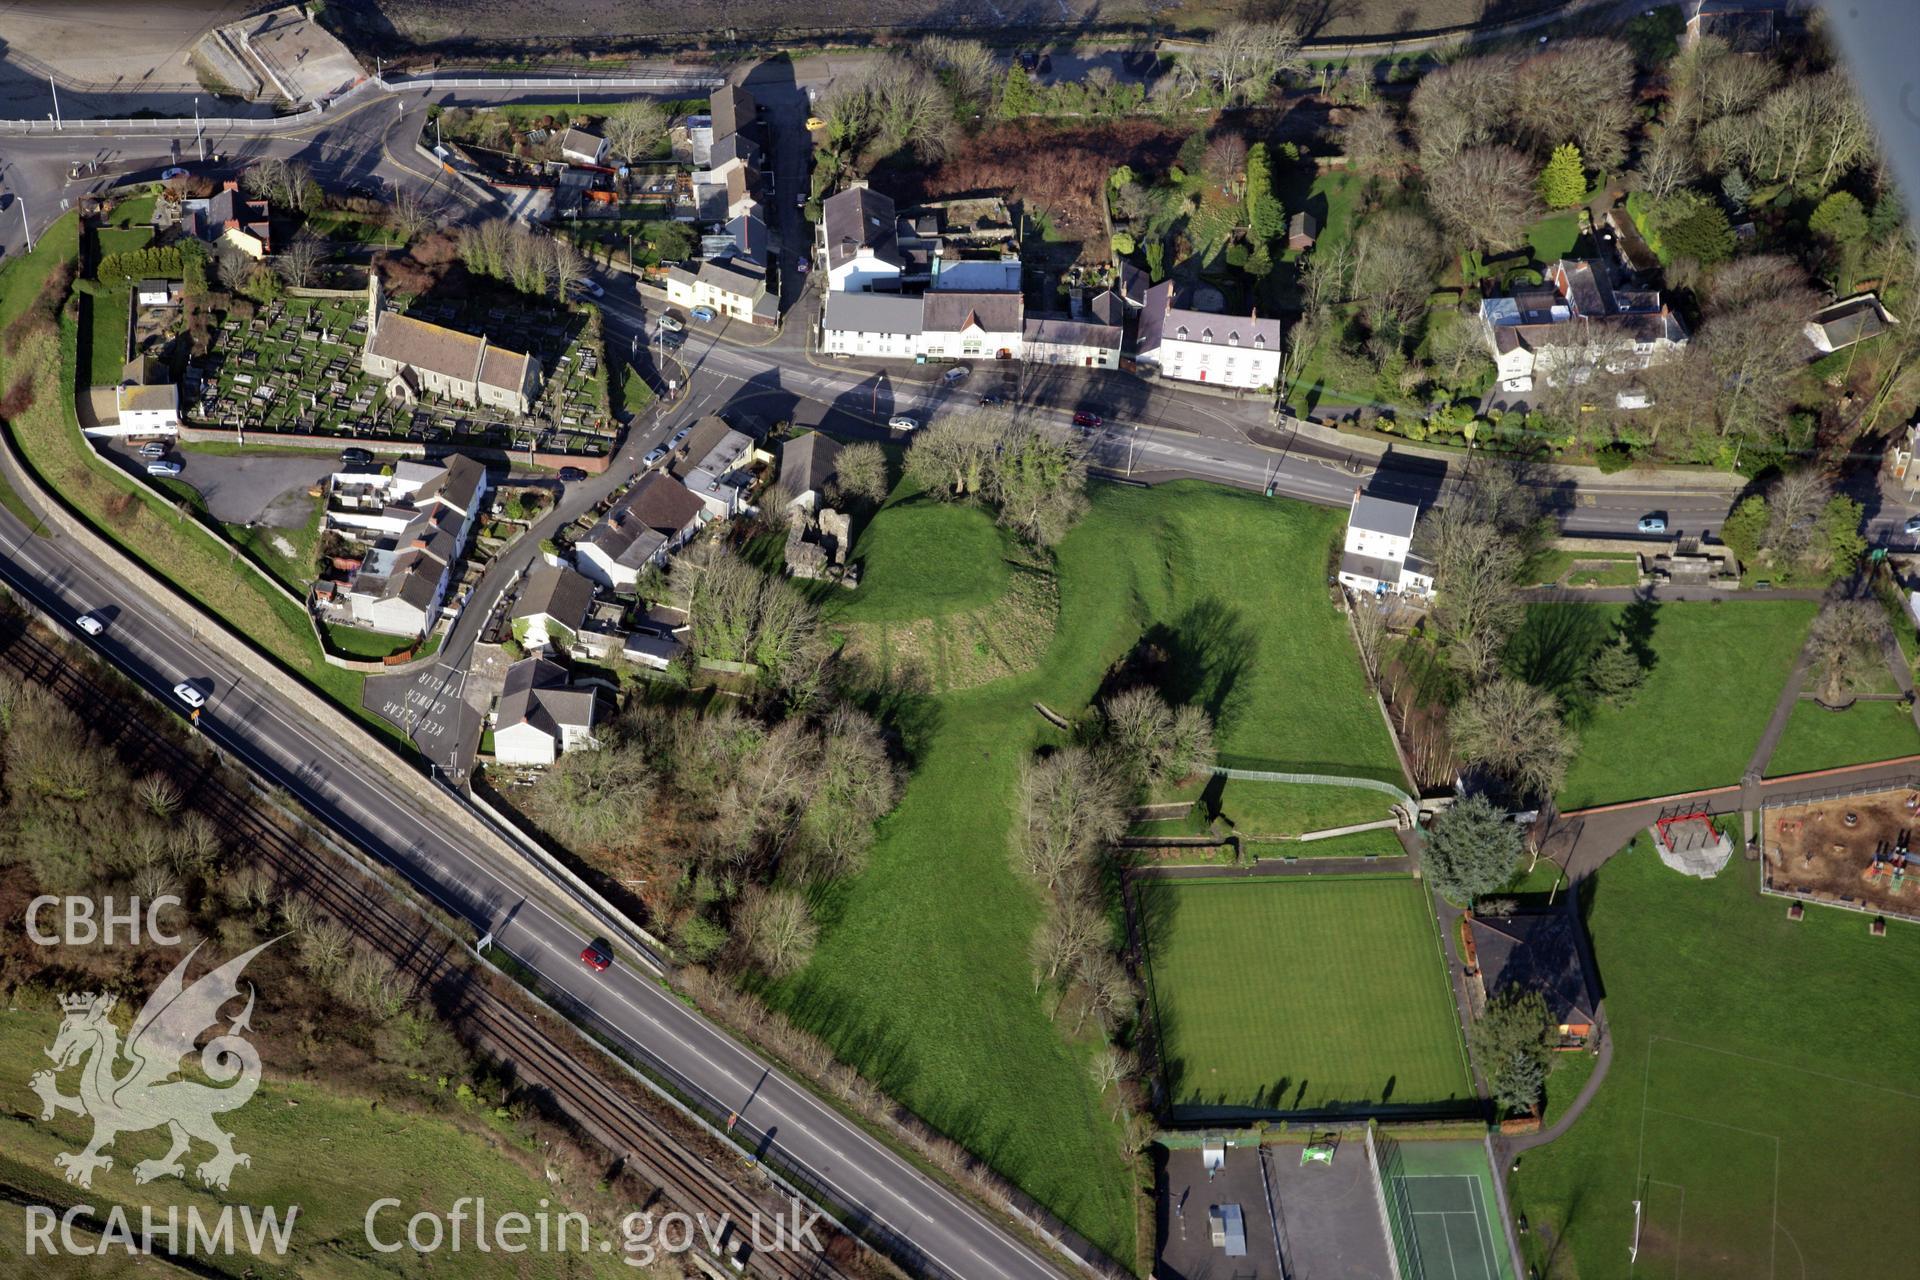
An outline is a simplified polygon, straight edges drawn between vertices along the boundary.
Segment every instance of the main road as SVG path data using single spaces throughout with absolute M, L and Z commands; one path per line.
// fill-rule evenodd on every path
M 713 1106 L 738 1110 L 743 1137 L 801 1170 L 884 1232 L 926 1273 L 970 1280 L 1059 1280 L 1059 1273 L 977 1208 L 936 1183 L 828 1105 L 692 1010 L 625 956 L 604 973 L 593 974 L 577 958 L 587 936 L 580 925 L 547 906 L 545 897 L 436 816 L 434 808 L 388 785 L 353 749 L 319 730 L 277 689 L 245 674 L 194 628 L 183 626 L 148 598 L 157 585 L 124 579 L 72 538 L 36 535 L 9 511 L 0 513 L 0 580 L 48 614 L 68 622 L 87 611 L 108 621 L 105 633 L 87 643 L 162 702 L 183 712 L 172 688 L 186 680 L 208 695 L 198 729 L 240 761 L 295 796 L 337 832 L 401 873 L 421 891 L 532 972 L 589 1028 L 707 1095 Z

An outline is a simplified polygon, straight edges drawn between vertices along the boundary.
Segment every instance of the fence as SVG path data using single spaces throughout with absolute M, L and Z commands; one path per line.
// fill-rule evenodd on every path
M 1760 805 L 1762 811 L 1899 789 L 1920 790 L 1920 774 L 1910 774 L 1903 777 L 1871 781 L 1847 786 L 1821 789 L 1776 796 L 1770 794 Z
M 1259 771 L 1216 766 L 1212 771 L 1217 775 L 1232 779 L 1361 788 L 1374 790 L 1392 797 L 1396 803 L 1407 806 L 1411 810 L 1417 810 L 1417 804 L 1411 796 L 1393 784 L 1362 777 Z

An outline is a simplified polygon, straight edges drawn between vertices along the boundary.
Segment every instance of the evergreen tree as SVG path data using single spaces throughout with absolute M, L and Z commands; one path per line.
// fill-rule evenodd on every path
M 1769 504 L 1763 496 L 1753 495 L 1739 503 L 1723 524 L 1720 540 L 1731 550 L 1744 566 L 1749 565 L 1756 557 L 1771 520 Z
M 1736 212 L 1745 213 L 1753 194 L 1752 186 L 1737 167 L 1729 170 L 1722 180 L 1722 191 L 1725 198 Z
M 1027 72 L 1016 60 L 1009 68 L 1001 93 L 999 110 L 1003 118 L 1014 119 L 1037 114 L 1041 105 L 1041 96 Z
M 1644 681 L 1646 672 L 1626 635 L 1616 635 L 1593 659 L 1587 675 L 1588 682 L 1596 696 L 1614 706 L 1621 706 L 1632 700 Z
M 1865 238 L 1868 231 L 1868 220 L 1863 207 L 1857 197 L 1845 191 L 1833 193 L 1822 200 L 1809 218 L 1808 226 L 1810 230 L 1843 245 L 1851 245 Z
M 1538 1103 L 1543 1090 L 1552 1028 L 1544 999 L 1538 992 L 1509 990 L 1490 1000 L 1484 1013 L 1473 1024 L 1469 1037 L 1474 1057 L 1488 1077 L 1497 1101 L 1510 1113 L 1530 1112 Z
M 1539 185 L 1543 200 L 1549 208 L 1571 208 L 1581 204 L 1587 199 L 1587 187 L 1582 157 L 1578 147 L 1572 143 L 1566 143 L 1555 149 L 1542 174 Z
M 1270 241 L 1281 234 L 1285 227 L 1285 211 L 1274 191 L 1271 164 L 1266 143 L 1256 143 L 1248 152 L 1246 164 L 1246 200 L 1248 223 L 1256 242 Z
M 1451 807 L 1434 821 L 1424 860 L 1424 872 L 1437 889 L 1450 900 L 1463 903 L 1500 887 L 1511 878 L 1521 853 L 1520 829 L 1486 798 L 1477 794 Z

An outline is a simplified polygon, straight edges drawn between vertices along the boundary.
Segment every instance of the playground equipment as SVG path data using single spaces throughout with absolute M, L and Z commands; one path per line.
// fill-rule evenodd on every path
M 1732 840 L 1714 826 L 1711 813 L 1703 808 L 1677 807 L 1657 817 L 1652 829 L 1657 851 L 1663 863 L 1673 869 L 1698 878 L 1711 878 L 1724 868 L 1732 853 Z
M 1302 1148 L 1300 1163 L 1302 1167 L 1312 1164 L 1332 1166 L 1335 1148 L 1331 1142 L 1310 1143 Z

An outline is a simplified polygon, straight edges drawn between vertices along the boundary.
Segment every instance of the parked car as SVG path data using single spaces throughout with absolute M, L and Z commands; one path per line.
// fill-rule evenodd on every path
M 343 450 L 340 456 L 342 463 L 350 465 L 367 465 L 373 463 L 374 457 L 371 451 L 363 448 L 355 447 L 350 447 Z
M 959 382 L 967 377 L 972 370 L 969 366 L 960 365 L 947 370 L 942 376 L 944 382 L 951 385 Z
M 988 407 L 1000 405 L 1004 402 L 1004 397 L 996 394 L 986 394 L 979 397 L 979 404 L 983 407 Z
M 1038 55 L 1032 51 L 1024 50 L 1017 53 L 1017 60 L 1022 69 L 1030 73 L 1036 70 L 1038 62 Z
M 580 290 L 595 298 L 604 297 L 604 289 L 595 281 L 590 278 L 583 277 L 576 282 L 576 287 Z
M 587 472 L 580 468 L 570 466 L 561 468 L 558 474 L 558 479 L 564 483 L 574 483 L 586 480 L 588 476 Z
M 808 273 L 810 269 L 810 264 L 807 258 L 801 257 L 796 260 L 796 269 L 800 274 L 804 275 Z
M 1905 526 L 1905 532 L 1910 535 L 1920 534 L 1920 514 L 1907 519 Z
M 587 944 L 580 954 L 581 962 L 596 972 L 603 972 L 609 968 L 613 959 L 610 946 L 604 939 L 594 939 Z
M 669 442 L 668 448 L 674 448 L 680 446 L 691 433 L 692 427 L 685 427 L 676 433 Z
M 659 318 L 658 326 L 663 332 L 678 333 L 684 330 L 684 322 L 671 314 L 664 314 Z
M 826 128 L 826 121 L 817 116 L 809 116 L 805 123 L 806 129 L 810 132 Z
M 1051 59 L 1050 54 L 1042 52 L 1039 56 L 1036 71 L 1042 75 L 1051 73 Z
M 103 633 L 106 625 L 97 617 L 90 613 L 86 613 L 76 618 L 75 625 L 88 635 L 97 637 Z
M 162 478 L 170 478 L 177 477 L 183 470 L 181 463 L 169 460 L 158 460 L 147 463 L 146 471 L 150 476 Z
M 920 425 L 919 421 L 913 417 L 905 415 L 896 415 L 889 419 L 888 426 L 892 429 L 911 432 L 918 429 Z
M 644 466 L 651 467 L 657 464 L 666 456 L 667 450 L 664 446 L 652 448 L 644 457 Z
M 188 177 L 190 172 L 183 167 L 174 166 L 163 170 L 160 176 L 161 181 L 171 181 Z
M 1085 411 L 1079 411 L 1074 414 L 1072 420 L 1074 426 L 1084 428 L 1092 429 L 1101 427 L 1104 423 L 1103 418 L 1097 414 Z
M 692 319 L 701 323 L 712 323 L 715 319 L 715 313 L 709 308 L 703 306 L 692 308 L 689 313 Z
M 164 458 L 167 451 L 167 445 L 159 441 L 151 441 L 142 445 L 137 452 L 140 457 L 151 460 Z
M 183 681 L 175 685 L 172 691 L 177 698 L 191 709 L 198 710 L 205 706 L 206 699 L 205 695 L 191 683 Z
M 1667 528 L 1667 521 L 1664 513 L 1651 513 L 1641 518 L 1638 523 L 1638 532 L 1645 534 L 1653 534 L 1664 533 Z

